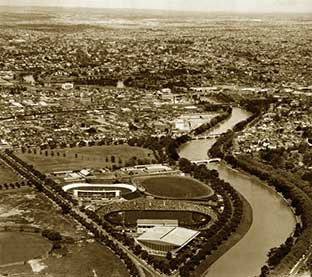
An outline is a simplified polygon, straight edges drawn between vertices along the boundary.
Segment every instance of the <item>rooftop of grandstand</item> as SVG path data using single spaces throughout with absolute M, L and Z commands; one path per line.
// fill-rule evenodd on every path
M 185 228 L 179 227 L 170 227 L 164 226 L 166 227 L 155 227 L 150 229 L 137 238 L 138 241 L 145 241 L 157 243 L 163 243 L 173 245 L 179 247 L 181 247 L 185 245 L 193 239 L 199 234 L 199 231 L 197 231 Z
M 120 184 L 122 183 L 114 184 L 98 184 L 80 183 L 73 183 L 71 184 L 70 184 L 63 186 L 63 190 L 66 191 L 77 188 L 104 188 L 111 189 L 120 188 L 127 189 L 132 192 L 134 192 L 136 191 L 136 187 L 134 185 L 126 184 Z
M 176 219 L 137 219 L 137 225 L 146 224 L 158 224 L 165 225 L 178 226 L 178 220 Z

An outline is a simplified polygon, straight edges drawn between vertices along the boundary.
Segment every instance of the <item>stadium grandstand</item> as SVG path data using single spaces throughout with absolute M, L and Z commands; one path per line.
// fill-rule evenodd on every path
M 143 250 L 147 251 L 149 254 L 159 256 L 166 256 L 168 252 L 171 252 L 173 256 L 181 249 L 194 239 L 200 232 L 186 228 L 170 226 L 157 226 L 148 230 L 138 237 L 136 239 L 136 243 L 141 246 Z
M 80 183 L 74 183 L 63 186 L 64 191 L 72 193 L 75 198 L 82 201 L 96 201 L 116 199 L 122 198 L 122 197 L 135 192 L 137 190 L 135 186 L 130 184 L 102 184 Z
M 137 233 L 140 234 L 144 233 L 145 232 L 154 227 L 160 227 L 164 226 L 171 227 L 178 227 L 178 220 L 176 219 L 137 219 Z

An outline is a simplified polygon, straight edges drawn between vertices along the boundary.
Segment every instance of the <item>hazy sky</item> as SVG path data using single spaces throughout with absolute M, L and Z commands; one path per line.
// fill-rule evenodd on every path
M 250 11 L 255 12 L 312 12 L 312 0 L 0 0 L 0 5 L 15 6 L 13 5 L 26 6 L 55 6 L 78 7 L 92 7 L 115 8 L 126 8 L 149 9 L 183 10 L 208 11 L 241 11 L 246 12 Z

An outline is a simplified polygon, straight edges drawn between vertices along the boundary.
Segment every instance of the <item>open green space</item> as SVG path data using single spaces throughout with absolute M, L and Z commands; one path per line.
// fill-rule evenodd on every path
M 174 198 L 182 198 L 187 199 L 194 198 L 198 198 L 212 195 L 213 192 L 209 186 L 194 179 L 188 177 L 174 176 L 158 176 L 156 177 L 150 177 L 142 179 L 137 179 L 140 184 L 145 188 L 146 192 L 156 196 Z
M 7 183 L 7 184 L 16 182 L 21 180 L 19 176 L 11 169 L 1 162 L 0 163 L 0 185 Z
M 51 244 L 48 240 L 43 238 L 40 234 L 36 234 L 19 232 L 0 232 L 0 266 L 10 263 L 21 262 L 43 255 L 48 252 L 51 248 Z M 0 270 L 1 273 L 1 267 Z
M 29 264 L 21 265 L 15 265 L 8 267 L 0 268 L 0 274 L 8 274 L 8 276 L 13 276 L 34 277 L 39 276 L 68 277 L 92 277 L 97 276 L 124 277 L 128 277 L 129 274 L 124 264 L 108 249 L 98 243 L 91 243 L 81 242 L 83 243 L 67 245 L 68 253 L 64 256 L 60 258 L 58 257 L 50 256 L 46 259 L 38 260 L 42 267 L 42 270 L 38 272 L 33 272 Z
M 113 224 L 118 225 L 124 225 L 133 227 L 136 226 L 137 219 L 177 219 L 180 226 L 189 227 L 193 226 L 194 227 L 206 224 L 210 221 L 210 217 L 206 215 L 199 213 L 187 211 L 161 211 L 157 210 L 153 211 L 147 210 L 143 211 L 139 211 L 124 211 L 111 213 L 105 216 L 105 219 Z
M 57 276 L 79 277 L 110 276 L 129 276 L 128 272 L 124 265 L 110 250 L 103 246 L 98 243 L 84 243 L 81 245 L 73 245 L 69 247 L 69 252 L 66 256 L 59 259 L 52 257 L 43 262 L 48 266 L 43 272 Z
M 28 151 L 24 153 L 17 153 L 18 156 L 28 163 L 33 165 L 37 169 L 45 173 L 66 170 L 77 170 L 85 168 L 92 168 L 97 169 L 106 167 L 110 168 L 114 166 L 125 166 L 130 161 L 138 162 L 139 161 L 146 162 L 151 162 L 154 158 L 152 151 L 147 149 L 125 145 L 113 145 L 109 146 L 76 147 L 71 148 L 48 150 L 39 150 L 39 149 Z
M 30 234 L 21 232 L 5 233 L 0 233 L 0 275 L 33 277 L 31 276 L 60 276 L 77 277 L 111 276 L 129 276 L 124 264 L 107 248 L 97 243 L 88 243 L 84 240 L 89 238 L 85 231 L 74 221 L 68 216 L 64 216 L 60 210 L 41 193 L 36 192 L 31 188 L 25 188 L 25 189 L 12 192 L 6 191 L 0 193 L 0 225 L 19 226 L 35 225 L 43 229 L 50 229 L 60 232 L 62 235 L 72 237 L 77 242 L 73 244 L 65 244 L 68 251 L 64 257 L 58 258 L 51 255 L 39 262 L 43 267 L 42 271 L 37 273 L 33 272 L 29 264 L 24 264 L 23 261 L 39 257 L 50 250 L 51 244 L 39 234 Z M 20 261 L 20 263 L 1 267 L 1 264 L 5 264 Z M 10 234 L 5 237 L 1 237 L 5 234 Z
M 85 232 L 79 229 L 77 223 L 68 216 L 63 216 L 61 209 L 58 208 L 42 194 L 37 192 L 30 188 L 24 188 L 24 189 L 12 191 L 0 191 L 0 225 L 10 225 L 14 224 L 18 226 L 31 224 L 29 225 L 37 226 L 42 229 L 50 229 L 58 231 L 64 235 L 79 239 L 86 237 Z

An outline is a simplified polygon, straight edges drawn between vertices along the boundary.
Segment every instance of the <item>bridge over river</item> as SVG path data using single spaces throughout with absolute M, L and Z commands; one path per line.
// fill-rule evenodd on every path
M 201 165 L 202 164 L 206 165 L 210 163 L 217 163 L 221 161 L 221 159 L 219 158 L 211 158 L 213 159 L 199 160 L 192 160 L 191 162 L 197 165 Z
M 210 134 L 205 134 L 196 136 L 192 136 L 192 140 L 203 140 L 213 138 L 217 138 L 223 134 L 221 133 L 214 133 Z

